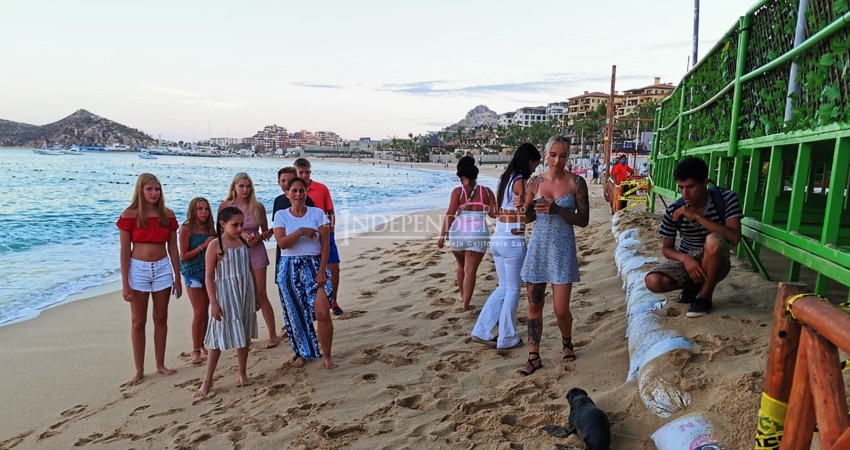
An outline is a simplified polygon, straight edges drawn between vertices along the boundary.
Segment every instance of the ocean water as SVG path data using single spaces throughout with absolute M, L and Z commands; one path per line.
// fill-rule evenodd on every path
M 114 223 L 121 212 L 129 205 L 138 173 L 154 173 L 161 181 L 167 206 L 175 211 L 179 223 L 184 220 L 189 199 L 199 196 L 207 198 L 215 209 L 225 195 L 235 172 L 247 172 L 252 178 L 258 198 L 271 213 L 274 198 L 281 193 L 277 180 L 277 169 L 291 163 L 293 159 L 237 158 L 216 158 L 161 156 L 155 160 L 142 160 L 132 153 L 87 153 L 83 156 L 47 156 L 20 149 L 0 149 L 0 307 L 0 326 L 32 318 L 43 309 L 63 303 L 72 295 L 93 287 L 120 280 L 118 231 Z M 446 207 L 450 191 L 457 185 L 457 178 L 449 172 L 396 166 L 329 163 L 313 159 L 312 178 L 329 186 L 338 216 L 337 238 L 367 231 L 401 214 Z M 480 183 L 495 187 L 495 178 L 481 176 Z

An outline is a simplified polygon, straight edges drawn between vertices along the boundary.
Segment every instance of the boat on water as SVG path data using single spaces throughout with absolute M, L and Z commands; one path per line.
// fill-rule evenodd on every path
M 53 156 L 59 156 L 64 154 L 61 150 L 45 149 L 35 149 L 32 151 L 38 154 Z
M 105 148 L 106 151 L 130 151 L 131 149 L 132 148 L 128 145 L 120 144 L 114 144 L 110 145 L 107 145 Z
M 85 154 L 83 153 L 78 145 L 72 145 L 70 148 L 61 150 L 62 154 L 67 155 L 71 155 L 80 156 Z
M 45 142 L 40 149 L 33 149 L 34 153 L 43 155 L 56 156 L 63 155 L 61 149 L 57 148 L 48 148 Z
M 157 157 L 148 152 L 142 152 L 137 156 L 141 159 L 158 159 Z

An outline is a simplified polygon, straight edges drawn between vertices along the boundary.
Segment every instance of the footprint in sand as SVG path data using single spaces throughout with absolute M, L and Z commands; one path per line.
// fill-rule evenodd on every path
M 444 315 L 446 313 L 443 311 L 438 310 L 430 313 L 425 316 L 429 318 L 429 319 L 434 320 L 438 319 Z
M 402 312 L 412 307 L 414 305 L 408 305 L 410 304 L 406 305 L 397 305 L 390 308 L 392 310 L 396 312 Z
M 440 294 L 441 290 L 439 288 L 431 287 L 427 287 L 424 291 L 426 295 L 427 298 L 432 298 Z
M 388 276 L 378 281 L 378 284 L 384 284 L 391 283 L 397 281 L 400 277 L 401 276 L 397 276 L 393 275 L 394 276 Z
M 359 293 L 359 298 L 373 298 L 376 293 L 375 291 L 367 290 L 360 290 Z
M 422 395 L 417 394 L 397 400 L 395 403 L 402 407 L 415 410 L 420 409 L 421 404 L 422 400 Z
M 358 381 L 363 381 L 373 383 L 375 382 L 377 378 L 377 374 L 368 373 L 360 376 L 356 378 Z
M 612 314 L 615 310 L 606 310 L 602 311 L 594 312 L 587 316 L 585 320 L 586 324 L 591 324 L 599 321 Z
M 149 420 L 151 418 L 161 417 L 175 414 L 183 411 L 183 408 L 172 408 L 168 410 L 163 412 L 153 414 L 148 416 Z
M 77 447 L 83 446 L 87 444 L 91 443 L 100 438 L 104 435 L 100 433 L 94 433 L 82 438 L 78 439 L 78 441 L 74 443 L 74 446 Z
M 428 275 L 432 278 L 436 279 L 445 277 L 446 275 L 445 273 L 441 273 L 437 272 L 439 273 L 431 273 Z
M 344 314 L 334 319 L 335 320 L 346 320 L 356 318 L 366 314 L 367 311 L 363 310 L 349 310 L 344 312 Z
M 134 416 L 137 412 L 145 410 L 149 408 L 151 406 L 149 405 L 143 405 L 134 409 L 129 415 L 130 416 Z
M 439 297 L 441 298 L 434 299 L 430 302 L 428 303 L 432 306 L 441 306 L 450 305 L 456 302 L 453 298 L 445 297 Z
M 81 413 L 85 411 L 88 405 L 75 405 L 75 406 L 64 411 L 59 414 L 63 417 L 70 417 Z
M 181 383 L 175 384 L 174 387 L 184 388 L 187 387 L 200 387 L 201 383 L 201 379 L 199 378 L 194 378 L 189 380 L 188 380 Z
M 337 439 L 354 434 L 359 435 L 365 434 L 366 430 L 362 425 L 341 425 L 337 426 L 331 427 L 324 431 L 326 437 L 330 439 Z
M 581 288 L 576 291 L 577 294 L 583 295 L 588 293 L 591 292 L 592 289 L 588 288 Z

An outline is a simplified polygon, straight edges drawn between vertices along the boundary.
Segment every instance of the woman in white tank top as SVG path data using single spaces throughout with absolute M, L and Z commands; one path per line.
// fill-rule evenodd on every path
M 516 347 L 522 343 L 516 329 L 515 318 L 521 287 L 520 273 L 526 254 L 526 245 L 524 229 L 524 211 L 518 210 L 517 204 L 521 204 L 525 190 L 525 184 L 541 160 L 541 155 L 534 145 L 525 143 L 518 147 L 511 161 L 500 178 L 497 200 L 499 205 L 499 214 L 495 230 L 490 242 L 490 246 L 498 278 L 498 287 L 492 293 L 483 307 L 472 332 L 473 339 L 501 349 Z M 493 330 L 498 324 L 498 335 L 494 336 Z

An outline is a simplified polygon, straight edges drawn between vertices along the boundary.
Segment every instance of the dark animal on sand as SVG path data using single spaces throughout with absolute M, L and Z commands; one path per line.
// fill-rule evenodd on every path
M 589 397 L 586 391 L 579 388 L 572 388 L 566 393 L 566 398 L 570 406 L 568 434 L 576 433 L 584 443 L 586 450 L 610 450 L 610 422 L 604 411 L 598 408 Z

